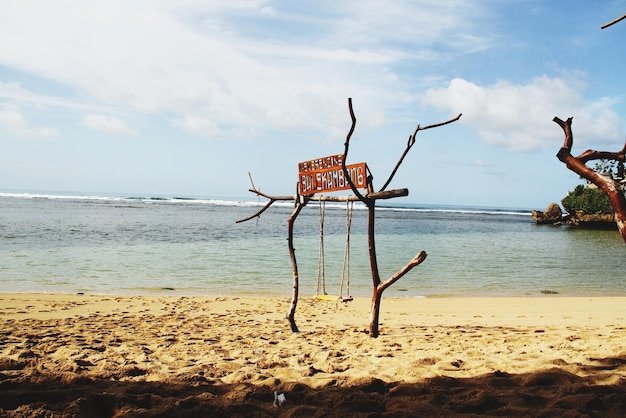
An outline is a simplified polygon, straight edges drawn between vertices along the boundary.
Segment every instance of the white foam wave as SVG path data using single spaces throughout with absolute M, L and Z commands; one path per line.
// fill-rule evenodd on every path
M 118 195 L 36 192 L 0 192 L 0 198 L 41 199 L 80 200 L 101 201 L 158 203 L 195 204 L 201 204 L 221 206 L 252 207 L 262 207 L 269 201 L 263 198 L 254 199 L 219 198 L 164 196 Z M 454 207 L 419 205 L 408 204 L 404 206 L 376 206 L 379 211 L 438 213 L 474 215 L 497 215 L 530 216 L 530 211 L 498 208 Z M 346 204 L 342 202 L 325 202 L 325 208 L 331 210 L 345 210 Z M 277 201 L 272 204 L 277 207 L 293 207 L 293 200 Z M 360 211 L 368 208 L 360 202 L 355 202 L 354 209 Z M 319 204 L 313 201 L 312 206 Z

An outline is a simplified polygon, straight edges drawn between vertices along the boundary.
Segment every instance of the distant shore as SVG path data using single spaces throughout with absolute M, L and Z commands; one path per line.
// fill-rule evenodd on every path
M 473 409 L 482 413 L 498 411 L 511 415 L 533 414 L 540 410 L 552 415 L 582 408 L 609 414 L 626 408 L 626 343 L 624 297 L 563 297 L 548 295 L 532 298 L 398 298 L 382 300 L 380 338 L 368 337 L 369 299 L 360 297 L 349 303 L 301 298 L 296 317 L 301 333 L 291 333 L 285 318 L 290 298 L 248 297 L 109 296 L 103 295 L 0 294 L 0 331 L 3 335 L 0 351 L 0 387 L 7 395 L 0 402 L 3 416 L 22 416 L 25 412 L 60 411 L 85 415 L 97 406 L 114 413 L 149 416 L 169 411 L 178 415 L 248 413 L 293 415 L 325 411 L 338 416 L 361 410 L 384 412 L 413 411 L 428 414 L 451 414 Z M 273 406 L 274 392 L 283 393 L 286 400 L 281 406 Z M 61 383 L 64 393 L 51 396 Z

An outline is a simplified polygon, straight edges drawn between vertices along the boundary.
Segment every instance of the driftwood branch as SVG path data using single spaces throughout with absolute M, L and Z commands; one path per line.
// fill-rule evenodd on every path
M 278 201 L 297 201 L 299 196 L 274 196 L 266 194 L 254 189 L 249 189 L 249 191 L 270 200 L 266 203 L 263 207 L 253 214 L 247 217 L 235 221 L 235 223 L 240 223 L 245 222 L 260 216 L 263 213 L 273 204 Z M 369 193 L 366 195 L 366 199 L 371 200 L 384 200 L 399 197 L 403 197 L 408 196 L 409 190 L 405 188 L 385 191 Z M 317 196 L 313 195 L 306 198 L 310 201 L 326 201 L 335 202 L 360 201 L 359 197 L 351 195 L 344 196 L 322 195 Z
M 613 178 L 602 175 L 587 166 L 585 163 L 592 160 L 601 159 L 607 159 L 622 162 L 626 161 L 625 157 L 626 151 L 626 142 L 621 151 L 615 152 L 588 150 L 582 153 L 579 157 L 575 157 L 570 153 L 573 145 L 572 119 L 571 117 L 564 121 L 557 117 L 552 120 L 561 127 L 565 135 L 564 144 L 557 154 L 557 158 L 562 162 L 566 164 L 567 168 L 595 185 L 600 189 L 606 193 L 610 200 L 615 214 L 615 219 L 617 226 L 624 241 L 626 244 L 626 197 L 620 186 Z
M 357 198 L 364 203 L 368 204 L 368 200 L 364 197 L 355 185 L 352 179 L 347 170 L 346 163 L 349 149 L 350 141 L 355 129 L 356 123 L 356 118 L 353 110 L 352 103 L 352 99 L 348 97 L 348 107 L 351 120 L 351 126 L 345 140 L 344 145 L 344 152 L 342 162 L 342 170 L 347 181 L 352 191 Z M 371 179 L 366 182 L 369 186 L 371 183 Z
M 300 332 L 295 321 L 295 315 L 299 294 L 299 275 L 295 251 L 293 236 L 295 220 L 304 206 L 308 203 L 308 199 L 305 198 L 303 203 L 297 202 L 294 210 L 288 220 L 288 245 L 292 269 L 293 282 L 292 297 L 289 310 L 287 316 L 292 332 Z
M 397 189 L 386 191 L 382 191 L 370 193 L 367 194 L 367 199 L 373 200 L 382 199 L 390 199 L 392 198 L 408 196 L 409 191 L 406 187 L 402 189 Z
M 427 257 L 427 252 L 422 251 L 414 257 L 410 262 L 388 279 L 380 284 L 379 287 L 382 291 L 393 284 L 398 280 L 409 272 L 415 267 L 421 264 Z
M 249 191 L 259 196 L 266 198 L 270 200 L 264 205 L 265 206 L 253 214 L 245 218 L 234 221 L 237 223 L 242 223 L 260 216 L 264 212 L 274 203 L 277 201 L 285 201 L 294 200 L 297 198 L 293 196 L 273 196 L 263 193 L 259 190 L 255 188 L 253 183 L 253 188 L 249 189 Z
M 352 100 L 348 98 L 348 105 L 351 121 L 351 126 L 346 138 L 342 163 L 342 169 L 350 187 L 356 197 L 368 206 L 368 244 L 370 260 L 370 267 L 373 285 L 370 328 L 370 336 L 376 338 L 380 334 L 378 329 L 379 323 L 380 306 L 383 291 L 398 280 L 414 267 L 418 265 L 426 259 L 426 253 L 422 251 L 406 266 L 386 281 L 381 283 L 377 260 L 375 241 L 375 200 L 380 199 L 386 199 L 408 195 L 408 189 L 402 189 L 386 191 L 387 188 L 408 152 L 414 144 L 416 135 L 419 131 L 442 126 L 454 122 L 460 118 L 461 114 L 454 118 L 444 122 L 422 127 L 418 125 L 414 132 L 409 138 L 405 149 L 384 186 L 377 192 L 373 192 L 372 179 L 371 174 L 368 178 L 368 193 L 363 196 L 355 186 L 347 172 L 346 163 L 350 144 L 350 140 L 355 129 L 356 119 L 352 105 Z
M 622 20 L 626 19 L 626 14 L 624 14 L 624 15 L 616 19 L 601 26 L 601 29 L 604 29 L 609 27 L 621 21 Z
M 271 199 L 264 205 L 265 206 L 252 215 L 248 217 L 234 221 L 237 223 L 240 223 L 245 222 L 254 218 L 258 217 L 273 204 L 273 203 L 277 201 L 275 199 Z
M 400 158 L 396 164 L 390 175 L 388 179 L 380 190 L 381 191 L 385 190 L 392 180 L 403 161 L 406 156 L 411 148 L 415 144 L 417 132 L 446 125 L 459 120 L 462 115 L 461 113 L 454 118 L 447 121 L 422 127 L 418 124 L 413 134 L 409 136 L 406 147 Z
M 369 332 L 372 337 L 376 338 L 379 334 L 379 329 L 378 329 L 380 314 L 380 304 L 384 290 L 390 286 L 406 274 L 425 260 L 427 256 L 426 252 L 422 251 L 414 257 L 409 263 L 384 282 L 379 282 L 377 286 L 375 287 L 372 298 L 372 304 L 370 314 L 370 327 Z
M 282 201 L 295 200 L 295 196 L 272 196 L 261 192 L 260 189 L 256 188 L 250 172 L 248 174 L 251 184 L 252 188 L 247 190 L 259 196 L 269 199 L 269 201 L 259 210 L 255 213 L 248 217 L 234 221 L 237 223 L 242 223 L 260 216 L 264 212 L 274 203 L 277 201 Z

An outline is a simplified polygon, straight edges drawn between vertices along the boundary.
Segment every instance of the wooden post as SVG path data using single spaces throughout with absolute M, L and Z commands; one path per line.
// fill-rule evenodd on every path
M 380 280 L 380 275 L 378 267 L 375 242 L 375 200 L 368 201 L 368 245 L 370 261 L 370 265 L 373 287 L 373 291 L 370 312 L 370 320 L 369 333 L 371 337 L 376 338 L 379 336 L 379 319 L 380 305 L 382 297 L 382 291 L 378 291 Z
M 299 276 L 294 244 L 293 243 L 293 233 L 295 220 L 302 209 L 307 203 L 308 199 L 304 200 L 304 203 L 300 203 L 299 198 L 296 202 L 294 210 L 288 220 L 288 244 L 291 262 L 292 266 L 293 284 L 292 298 L 287 316 L 292 332 L 300 332 L 295 321 L 295 315 L 299 294 Z

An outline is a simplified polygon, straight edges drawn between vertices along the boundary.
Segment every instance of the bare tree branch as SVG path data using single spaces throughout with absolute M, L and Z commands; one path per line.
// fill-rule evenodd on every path
M 379 336 L 379 329 L 378 327 L 380 315 L 380 304 L 384 290 L 401 278 L 413 268 L 422 263 L 426 259 L 427 255 L 424 251 L 422 251 L 417 255 L 404 267 L 387 280 L 384 282 L 378 282 L 374 289 L 372 297 L 370 315 L 370 322 L 369 333 L 371 337 L 376 338 Z
M 265 206 L 252 215 L 248 217 L 235 221 L 236 223 L 240 223 L 259 217 L 265 211 L 274 203 L 277 201 L 285 201 L 294 200 L 297 198 L 293 196 L 272 196 L 264 193 L 254 187 L 254 183 L 252 182 L 252 178 L 250 175 L 250 180 L 252 184 L 252 188 L 248 190 L 258 196 L 260 196 L 269 199 Z
M 587 150 L 581 156 L 577 157 L 572 156 L 571 151 L 573 144 L 573 135 L 571 127 L 572 121 L 571 117 L 564 121 L 557 117 L 552 120 L 561 127 L 565 135 L 564 144 L 557 154 L 557 158 L 564 163 L 572 171 L 594 184 L 600 189 L 606 193 L 610 200 L 615 214 L 615 218 L 616 224 L 625 243 L 626 241 L 626 197 L 623 191 L 619 185 L 613 178 L 601 175 L 594 170 L 588 167 L 585 162 L 596 159 L 603 158 L 625 162 L 626 142 L 621 151 L 616 153 L 601 151 Z
M 292 293 L 292 297 L 289 310 L 287 316 L 292 332 L 299 332 L 295 319 L 295 313 L 296 311 L 299 293 L 299 276 L 294 244 L 293 233 L 294 235 L 294 224 L 297 217 L 309 200 L 306 196 L 302 203 L 297 200 L 294 210 L 288 220 L 288 245 L 292 269 L 293 282 Z
M 422 263 L 427 257 L 427 252 L 422 251 L 414 257 L 410 262 L 388 279 L 380 284 L 379 287 L 381 291 L 387 288 L 413 269 L 415 267 Z
M 356 122 L 356 118 L 353 110 L 352 103 L 352 99 L 348 97 L 348 104 L 349 112 L 351 119 L 351 126 L 346 138 L 344 145 L 344 152 L 342 162 L 342 170 L 347 181 L 352 191 L 359 200 L 365 203 L 369 206 L 368 201 L 361 193 L 355 185 L 352 179 L 347 170 L 346 164 L 349 148 L 350 140 L 353 133 L 355 129 Z M 371 180 L 366 183 L 370 184 Z
M 604 29 L 609 27 L 619 22 L 624 19 L 626 19 L 626 14 L 624 14 L 624 15 L 612 21 L 601 26 L 601 29 Z
M 259 217 L 266 210 L 275 202 L 276 202 L 276 199 L 270 199 L 263 208 L 258 211 L 252 215 L 248 217 L 234 221 L 237 223 L 240 223 L 245 222 L 254 218 Z
M 235 223 L 240 223 L 245 222 L 260 216 L 264 212 L 274 203 L 277 201 L 296 201 L 299 196 L 274 196 L 266 194 L 254 189 L 249 189 L 249 191 L 263 197 L 270 199 L 263 207 L 253 214 L 243 219 L 236 220 Z M 406 196 L 410 193 L 407 188 L 395 189 L 387 191 L 371 193 L 367 195 L 367 199 L 372 200 L 382 200 Z M 306 197 L 310 201 L 328 201 L 335 202 L 360 201 L 359 197 L 350 195 L 346 196 L 332 196 L 328 195 L 324 196 L 318 196 L 312 195 Z
M 248 172 L 248 175 L 251 183 L 252 189 L 257 190 L 255 186 L 250 172 Z
M 587 150 L 578 156 L 577 158 L 586 163 L 590 161 L 604 159 L 609 160 L 624 161 L 625 157 L 626 147 L 626 143 L 624 148 L 617 152 L 600 151 L 590 150 L 592 149 Z
M 422 127 L 418 124 L 415 130 L 412 135 L 408 137 L 407 145 L 404 151 L 390 175 L 388 179 L 380 190 L 381 191 L 385 190 L 392 180 L 403 161 L 406 156 L 411 148 L 414 144 L 416 139 L 416 134 L 420 131 L 442 126 L 446 125 L 455 121 L 459 120 L 462 115 L 461 113 L 454 118 L 444 122 L 430 125 Z

